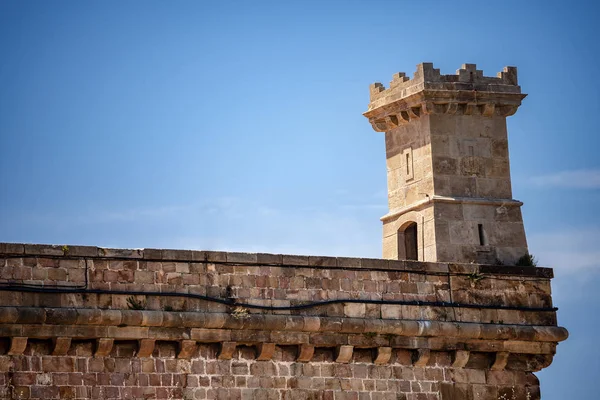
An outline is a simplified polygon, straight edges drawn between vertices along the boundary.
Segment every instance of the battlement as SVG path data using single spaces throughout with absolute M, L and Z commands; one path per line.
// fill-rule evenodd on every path
M 518 83 L 516 67 L 506 67 L 494 77 L 484 76 L 483 71 L 477 69 L 476 64 L 465 64 L 453 75 L 441 75 L 439 69 L 435 69 L 432 63 L 422 63 L 417 66 L 413 79 L 409 79 L 404 72 L 396 73 L 387 89 L 379 82 L 370 85 L 370 100 L 368 111 L 364 113 L 376 131 L 386 132 L 410 121 L 419 119 L 421 115 L 436 114 L 497 116 L 508 117 L 516 112 L 526 94 L 522 94 Z
M 478 70 L 476 64 L 465 64 L 452 75 L 441 75 L 439 69 L 434 68 L 433 63 L 422 63 L 417 65 L 417 70 L 415 71 L 413 79 L 409 79 L 404 72 L 395 73 L 388 90 L 381 83 L 377 82 L 370 86 L 371 102 L 372 102 L 384 96 L 402 91 L 402 97 L 406 97 L 412 94 L 425 89 L 440 90 L 470 90 L 509 93 L 521 93 L 520 86 L 518 86 L 517 71 L 517 67 L 504 67 L 503 71 L 497 73 L 497 77 L 490 77 L 484 76 L 482 70 Z

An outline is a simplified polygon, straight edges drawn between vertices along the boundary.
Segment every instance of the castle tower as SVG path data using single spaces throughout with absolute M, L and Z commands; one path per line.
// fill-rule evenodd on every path
M 376 131 L 385 133 L 389 212 L 383 218 L 383 257 L 389 259 L 407 259 L 426 261 L 496 263 L 512 265 L 528 251 L 520 208 L 522 203 L 512 198 L 507 137 L 506 117 L 514 114 L 525 96 L 518 85 L 516 67 L 507 67 L 495 77 L 485 77 L 475 64 L 466 64 L 453 75 L 443 75 L 428 62 L 417 66 L 413 79 L 407 78 L 404 73 L 395 74 L 388 90 L 380 83 L 371 84 L 369 109 L 365 114 Z

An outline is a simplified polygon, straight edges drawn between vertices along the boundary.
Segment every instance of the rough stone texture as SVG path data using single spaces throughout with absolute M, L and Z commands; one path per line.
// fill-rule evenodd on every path
M 550 365 L 558 342 L 567 338 L 566 330 L 557 326 L 550 294 L 551 269 L 540 268 L 281 255 L 160 250 L 106 250 L 91 247 L 0 244 L 0 284 L 4 290 L 0 291 L 0 398 L 40 398 L 269 399 L 537 399 L 540 386 L 532 373 Z M 71 287 L 67 294 L 21 291 L 18 284 Z M 287 308 L 314 302 L 343 301 L 299 310 Z M 208 297 L 194 298 L 159 294 L 168 292 Z M 274 309 L 253 309 L 251 305 L 278 307 Z
M 93 357 L 91 343 L 79 342 L 74 345 L 67 356 L 48 356 L 43 353 L 50 350 L 46 343 L 34 343 L 23 356 L 0 356 L 0 398 L 13 399 L 262 399 L 402 399 L 410 400 L 499 399 L 502 393 L 509 393 L 508 399 L 539 399 L 539 387 L 537 379 L 530 372 L 514 371 L 485 371 L 477 369 L 455 369 L 450 367 L 448 359 L 442 355 L 423 367 L 408 366 L 406 354 L 394 354 L 392 363 L 382 366 L 371 364 L 365 351 L 355 352 L 352 361 L 346 365 L 333 362 L 333 351 L 327 349 L 320 352 L 319 359 L 307 364 L 294 361 L 294 352 L 286 348 L 277 348 L 272 361 L 256 361 L 253 349 L 240 347 L 230 360 L 218 360 L 216 346 L 202 345 L 193 359 L 177 359 L 175 347 L 168 343 L 159 344 L 151 358 L 131 358 L 131 349 L 127 343 L 117 344 L 112 354 L 106 357 Z
M 474 64 L 466 64 L 453 75 L 442 75 L 428 62 L 417 66 L 414 78 L 410 80 L 402 73 L 395 75 L 387 90 L 379 82 L 371 86 L 371 102 L 365 115 L 376 130 L 385 132 L 389 213 L 383 217 L 383 258 L 400 259 L 410 258 L 404 246 L 405 230 L 412 222 L 418 224 L 418 260 L 451 262 L 502 263 L 511 266 L 528 251 L 520 209 L 522 203 L 512 199 L 506 123 L 506 117 L 515 113 L 524 96 L 518 86 L 516 68 L 508 67 L 496 77 L 484 77 Z
M 345 299 L 377 301 L 383 300 L 413 302 L 451 302 L 463 305 L 487 305 L 522 306 L 540 308 L 552 306 L 550 284 L 551 270 L 546 268 L 518 268 L 455 264 L 410 262 L 364 259 L 353 259 L 372 267 L 343 267 L 344 260 L 339 258 L 337 267 L 296 266 L 289 264 L 263 264 L 221 263 L 160 260 L 153 261 L 98 258 L 77 259 L 68 255 L 54 258 L 22 255 L 0 259 L 0 282 L 53 285 L 83 285 L 88 275 L 88 289 L 114 291 L 175 292 L 212 297 L 233 302 L 231 306 L 194 298 L 102 293 L 80 293 L 58 294 L 15 292 L 1 292 L 3 306 L 35 307 L 61 307 L 48 316 L 50 320 L 65 324 L 77 316 L 66 311 L 68 307 L 125 310 L 131 309 L 130 297 L 145 310 L 222 312 L 233 311 L 234 304 L 245 303 L 253 305 L 281 307 L 298 306 L 309 302 Z M 337 317 L 398 319 L 434 319 L 443 321 L 525 323 L 536 325 L 555 324 L 554 311 L 479 310 L 455 306 L 450 313 L 433 305 L 395 305 L 355 303 L 343 303 L 298 310 L 283 309 L 271 311 L 244 307 L 239 308 L 241 321 L 246 314 L 305 315 Z M 161 325 L 163 316 L 147 313 L 138 317 L 129 311 L 106 316 L 117 318 L 124 324 Z M 63 271 L 59 280 L 50 271 Z M 32 275 L 48 277 L 44 280 L 32 279 Z M 136 276 L 144 276 L 143 283 L 136 281 Z

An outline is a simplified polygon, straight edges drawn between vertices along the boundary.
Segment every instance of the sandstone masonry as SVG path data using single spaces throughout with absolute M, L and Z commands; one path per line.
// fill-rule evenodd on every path
M 514 114 L 525 96 L 518 85 L 516 67 L 507 67 L 495 77 L 485 77 L 475 64 L 466 64 L 453 75 L 443 75 L 429 63 L 418 64 L 413 80 L 408 78 L 402 73 L 395 74 L 387 90 L 379 83 L 371 84 L 371 101 L 366 116 L 376 131 L 385 132 L 388 184 L 389 213 L 383 217 L 383 257 L 393 259 L 416 259 L 426 261 L 498 263 L 512 265 L 528 251 L 520 209 L 522 203 L 512 198 L 507 140 L 506 117 Z
M 413 262 L 393 260 L 193 251 L 104 249 L 93 247 L 2 244 L 0 250 L 1 305 L 0 310 L 0 398 L 302 399 L 539 399 L 538 381 L 532 373 L 550 364 L 558 342 L 567 337 L 566 329 L 556 327 L 556 313 L 551 304 L 550 289 L 551 270 L 544 268 Z

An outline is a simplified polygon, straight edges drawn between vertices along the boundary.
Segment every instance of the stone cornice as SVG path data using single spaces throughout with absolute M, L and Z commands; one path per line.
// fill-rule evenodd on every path
M 123 338 L 127 330 L 113 329 L 134 327 L 143 328 L 159 327 L 161 328 L 194 329 L 267 330 L 288 332 L 362 334 L 366 333 L 418 337 L 449 337 L 468 340 L 513 340 L 557 343 L 566 339 L 569 334 L 565 328 L 554 326 L 542 326 L 413 320 L 288 315 L 266 314 L 248 314 L 240 317 L 229 313 L 155 311 L 141 310 L 116 310 L 71 308 L 16 307 L 0 307 L 0 324 L 3 330 L 9 325 L 13 334 L 28 333 L 30 337 L 50 337 L 51 326 L 58 327 L 57 335 L 63 326 L 104 326 L 112 329 L 105 331 L 105 336 L 110 336 L 110 332 L 116 334 L 115 338 Z M 44 325 L 27 332 L 20 331 L 18 327 L 30 326 Z M 146 338 L 148 329 L 136 331 Z
M 499 199 L 479 198 L 443 196 L 435 195 L 430 198 L 421 200 L 403 208 L 392 210 L 380 218 L 380 220 L 386 222 L 394 219 L 401 215 L 411 211 L 417 211 L 422 209 L 433 203 L 448 203 L 465 204 L 488 205 L 494 205 L 508 207 L 519 207 L 523 205 L 523 202 L 513 199 Z
M 337 347 L 335 362 L 349 362 L 354 348 L 372 348 L 378 351 L 372 362 L 385 365 L 393 348 L 418 351 L 414 364 L 425 363 L 429 351 L 445 351 L 456 352 L 455 359 L 459 364 L 468 359 L 470 352 L 496 353 L 496 360 L 501 360 L 505 369 L 509 354 L 538 358 L 535 370 L 550 364 L 558 342 L 567 339 L 567 330 L 553 326 L 531 326 L 412 320 L 397 320 L 253 314 L 240 317 L 225 313 L 175 312 L 133 310 L 115 310 L 15 307 L 0 307 L 0 336 L 11 338 L 10 355 L 22 354 L 26 347 L 28 339 L 52 339 L 54 346 L 53 355 L 65 355 L 68 351 L 72 340 L 96 340 L 96 356 L 107 356 L 116 341 L 127 340 L 139 341 L 137 357 L 148 357 L 152 355 L 156 341 L 175 341 L 179 343 L 179 358 L 189 358 L 199 343 L 218 343 L 221 347 L 219 358 L 230 359 L 237 345 L 257 346 L 258 360 L 268 360 L 273 355 L 276 345 L 298 346 L 298 361 L 305 362 L 310 361 L 316 347 Z M 538 357 L 547 357 L 540 366 Z
M 371 100 L 368 111 L 364 113 L 376 131 L 385 132 L 428 114 L 474 115 L 507 117 L 515 113 L 526 95 L 522 94 L 517 82 L 516 67 L 507 67 L 495 77 L 484 77 L 482 71 L 476 69 L 475 64 L 466 64 L 453 75 L 442 75 L 429 62 L 418 65 L 413 79 L 409 80 L 404 73 L 396 74 L 390 84 L 390 88 L 386 89 L 379 83 L 371 84 Z

